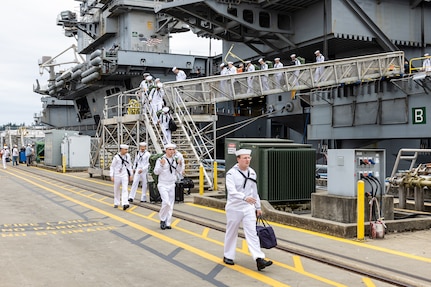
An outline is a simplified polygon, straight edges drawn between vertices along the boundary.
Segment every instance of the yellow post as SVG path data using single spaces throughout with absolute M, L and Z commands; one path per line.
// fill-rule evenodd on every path
M 204 169 L 202 163 L 199 168 L 199 194 L 202 195 L 204 194 Z
M 361 240 L 360 241 L 364 240 L 364 233 L 365 227 L 364 222 L 365 218 L 364 214 L 365 210 L 365 199 L 364 182 L 363 180 L 359 180 L 357 184 L 357 240 Z
M 62 155 L 62 172 L 65 173 L 66 171 L 66 156 L 64 155 Z
M 213 189 L 214 191 L 218 190 L 217 182 L 218 180 L 217 166 L 217 162 L 215 160 L 214 163 L 214 168 L 213 179 L 214 177 L 213 184 Z

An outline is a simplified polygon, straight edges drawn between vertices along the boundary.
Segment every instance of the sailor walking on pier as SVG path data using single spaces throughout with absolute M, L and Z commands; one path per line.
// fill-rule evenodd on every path
M 133 168 L 134 172 L 133 182 L 132 185 L 131 190 L 128 201 L 132 203 L 135 197 L 138 187 L 140 180 L 142 183 L 142 189 L 141 202 L 146 202 L 147 178 L 147 174 L 148 170 L 150 153 L 146 150 L 147 146 L 147 142 L 141 142 L 139 145 L 140 150 L 138 151 L 134 160 Z
M 120 184 L 121 186 L 121 205 L 123 206 L 123 210 L 129 209 L 128 194 L 128 184 L 129 180 L 132 180 L 132 175 L 131 158 L 128 152 L 129 145 L 121 144 L 120 147 L 120 152 L 114 156 L 110 168 L 110 177 L 112 182 L 114 182 L 114 208 L 118 207 L 120 203 Z
M 245 236 L 249 251 L 256 262 L 259 271 L 273 264 L 272 261 L 265 260 L 265 254 L 261 251 L 260 242 L 256 232 L 256 215 L 261 216 L 262 214 L 260 202 L 260 198 L 258 194 L 256 180 L 256 172 L 250 167 L 251 155 L 251 150 L 247 149 L 240 149 L 235 152 L 237 160 L 237 164 L 230 169 L 226 175 L 227 202 L 225 208 L 227 221 L 224 245 L 224 255 L 223 262 L 229 265 L 234 265 L 235 256 L 237 244 L 239 226 L 242 222 Z

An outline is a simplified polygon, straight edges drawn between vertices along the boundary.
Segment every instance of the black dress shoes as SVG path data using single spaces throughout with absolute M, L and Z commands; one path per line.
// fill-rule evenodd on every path
M 257 267 L 258 271 L 260 271 L 265 268 L 273 264 L 273 262 L 269 260 L 268 261 L 263 259 L 264 258 L 258 258 L 256 259 Z
M 117 208 L 118 208 L 118 205 L 115 205 L 112 207 Z
M 166 226 L 166 229 L 172 229 L 172 227 L 170 226 Z
M 130 198 L 127 200 L 131 203 L 133 203 L 133 199 L 131 198 Z
M 123 210 L 125 210 L 129 208 L 129 205 L 123 205 Z
M 166 229 L 166 225 L 165 221 L 160 221 L 160 227 L 163 231 L 164 230 Z
M 234 265 L 234 261 L 231 259 L 229 259 L 225 257 L 224 256 L 223 261 L 224 263 L 230 265 Z

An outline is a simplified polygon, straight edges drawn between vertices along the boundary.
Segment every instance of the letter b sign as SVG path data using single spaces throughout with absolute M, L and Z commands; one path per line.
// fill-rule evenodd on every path
M 426 109 L 425 107 L 421 107 L 419 108 L 412 108 L 412 123 L 415 124 L 426 124 Z

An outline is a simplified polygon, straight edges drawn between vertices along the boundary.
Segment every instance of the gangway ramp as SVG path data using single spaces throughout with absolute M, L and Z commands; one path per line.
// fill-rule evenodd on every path
M 173 103 L 176 96 L 180 96 L 187 106 L 206 105 L 235 100 L 239 100 L 291 91 L 299 91 L 323 88 L 338 85 L 373 81 L 385 78 L 396 77 L 404 73 L 404 51 L 391 52 L 328 61 L 321 63 L 313 63 L 296 66 L 289 66 L 281 68 L 264 70 L 258 70 L 254 72 L 244 72 L 239 74 L 191 79 L 183 81 L 164 83 L 164 88 L 168 96 L 172 97 Z M 266 80 L 268 84 L 268 88 L 263 84 Z M 251 82 L 252 86 L 247 85 Z

